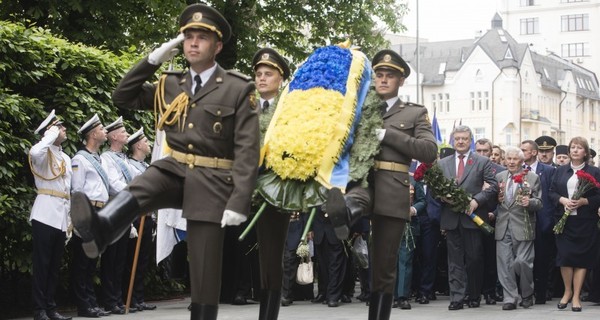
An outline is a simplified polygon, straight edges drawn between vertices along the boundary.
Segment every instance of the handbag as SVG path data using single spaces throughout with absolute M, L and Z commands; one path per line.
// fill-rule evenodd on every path
M 364 269 L 368 269 L 369 267 L 368 247 L 367 243 L 363 238 L 363 237 L 359 235 L 355 239 L 351 247 L 351 251 L 355 258 L 358 265 L 359 266 Z
M 301 262 L 298 266 L 296 278 L 296 282 L 301 285 L 304 285 L 313 283 L 314 278 L 313 269 L 313 262 L 308 257 L 307 259 L 303 258 Z

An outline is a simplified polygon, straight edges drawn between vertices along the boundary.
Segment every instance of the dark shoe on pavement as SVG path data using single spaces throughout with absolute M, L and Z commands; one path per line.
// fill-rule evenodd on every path
M 448 309 L 452 311 L 457 310 L 463 309 L 463 302 L 461 301 L 457 302 L 451 302 L 448 308 Z
M 531 295 L 528 297 L 523 298 L 523 299 L 520 304 L 523 308 L 530 308 L 533 304 L 533 295 Z
M 79 310 L 78 309 L 77 315 L 80 317 L 94 318 L 98 318 L 101 316 L 95 308 L 87 308 L 89 309 Z
M 398 308 L 401 309 L 405 310 L 409 310 L 411 309 L 411 305 L 408 300 L 409 299 L 399 299 L 398 302 Z
M 470 300 L 468 304 L 468 307 L 471 308 L 476 308 L 480 307 L 480 300 Z
M 340 300 L 341 300 L 342 303 L 350 303 L 352 302 L 351 298 L 347 295 L 342 295 Z
M 144 302 L 142 302 L 138 304 L 138 309 L 139 311 L 146 310 L 154 310 L 158 307 L 157 306 L 152 304 L 148 304 Z M 139 308 L 141 307 L 142 309 Z
M 321 294 L 318 294 L 315 298 L 310 301 L 313 303 L 323 303 L 321 302 L 325 301 L 325 295 Z
M 293 300 L 292 299 L 284 298 L 282 296 L 281 301 L 281 306 L 290 306 L 293 302 Z
M 73 318 L 71 317 L 63 316 L 56 311 L 54 310 L 55 311 L 50 311 L 46 313 L 49 319 L 52 320 L 70 320 Z
M 232 302 L 233 305 L 245 305 L 247 304 L 247 300 L 246 299 L 243 295 L 239 294 L 235 296 Z
M 116 305 L 115 306 L 109 307 L 106 308 L 106 310 L 110 312 L 112 314 L 122 315 L 125 314 L 125 309 L 120 307 Z
M 328 307 L 337 307 L 339 306 L 339 302 L 336 300 L 332 300 L 327 303 Z
M 92 308 L 97 312 L 99 316 L 109 316 L 111 313 L 112 312 L 107 310 L 97 307 Z
M 50 319 L 47 315 L 46 311 L 44 310 L 40 310 L 42 311 L 38 311 L 34 312 L 34 320 L 50 320 Z
M 485 301 L 486 305 L 494 305 L 496 304 L 496 300 L 494 296 L 494 295 L 489 294 L 484 296 L 485 297 Z
M 504 303 L 502 307 L 502 310 L 514 310 L 516 309 L 516 305 L 513 303 Z
M 428 297 L 429 300 L 432 301 L 436 301 L 437 299 L 437 298 L 436 294 L 432 292 Z

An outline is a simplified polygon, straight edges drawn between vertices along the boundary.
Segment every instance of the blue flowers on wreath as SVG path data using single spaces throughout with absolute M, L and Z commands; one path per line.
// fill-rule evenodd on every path
M 289 86 L 289 91 L 300 90 L 306 90 L 317 87 L 321 87 L 328 90 L 334 90 L 339 92 L 344 96 L 346 92 L 346 82 L 352 61 L 352 55 L 349 50 L 341 48 L 338 46 L 328 46 L 317 49 L 314 54 L 310 56 L 308 60 L 298 69 L 294 78 Z M 337 61 L 338 63 L 333 64 L 332 61 Z

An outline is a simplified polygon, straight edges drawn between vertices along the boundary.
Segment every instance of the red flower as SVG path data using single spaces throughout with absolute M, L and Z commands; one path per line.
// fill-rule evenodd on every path
M 517 175 L 513 176 L 513 182 L 518 184 L 522 184 L 523 182 L 523 176 L 519 174 L 520 175 Z
M 467 165 L 472 165 L 473 164 L 473 160 L 471 159 L 470 158 L 467 162 Z
M 413 177 L 415 180 L 416 181 L 421 181 L 424 177 L 426 171 L 434 165 L 432 164 L 421 163 L 417 169 L 415 171 Z

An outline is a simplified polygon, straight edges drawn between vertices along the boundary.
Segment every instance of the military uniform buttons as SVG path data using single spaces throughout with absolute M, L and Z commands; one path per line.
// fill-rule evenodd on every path
M 229 182 L 231 182 L 232 178 L 231 180 L 231 177 L 227 177 L 226 181 L 227 180 Z
M 221 116 L 221 112 L 219 109 L 217 112 L 217 116 Z
M 191 106 L 193 108 L 195 108 L 197 106 L 196 103 L 192 103 Z
M 194 125 L 193 123 L 189 123 L 188 126 L 189 129 L 191 129 L 195 126 Z
M 404 126 L 404 124 L 400 124 L 400 127 L 403 128 Z
M 194 146 L 192 144 L 188 144 L 188 148 L 189 150 L 193 150 Z
M 195 168 L 194 167 L 194 164 L 190 164 L 187 166 L 191 169 Z

